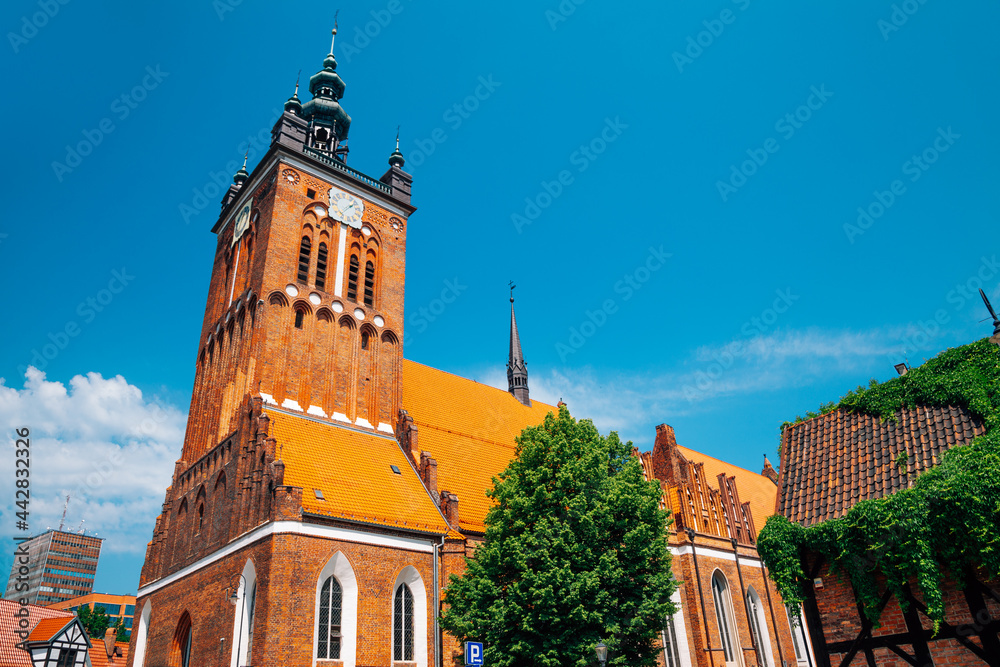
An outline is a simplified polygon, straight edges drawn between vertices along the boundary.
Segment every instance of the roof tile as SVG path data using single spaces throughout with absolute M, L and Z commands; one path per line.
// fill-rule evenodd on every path
M 858 500 L 882 497 L 908 486 L 917 475 L 939 462 L 941 454 L 952 446 L 964 444 L 985 431 L 982 421 L 963 408 L 950 406 L 938 408 L 921 407 L 897 411 L 895 421 L 882 421 L 870 415 L 837 410 L 786 428 L 783 435 L 781 475 L 777 506 L 779 513 L 804 525 L 810 525 L 845 514 Z M 906 475 L 896 465 L 897 455 L 907 453 Z

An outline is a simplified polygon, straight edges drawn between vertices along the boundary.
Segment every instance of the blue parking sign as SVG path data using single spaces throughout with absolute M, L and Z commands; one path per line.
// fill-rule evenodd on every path
M 466 641 L 465 644 L 465 665 L 470 667 L 475 666 L 481 666 L 484 664 L 483 655 L 483 644 L 479 642 Z

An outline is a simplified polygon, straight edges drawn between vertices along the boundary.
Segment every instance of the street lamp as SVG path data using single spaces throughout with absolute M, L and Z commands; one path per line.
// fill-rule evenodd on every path
M 602 639 L 595 647 L 595 651 L 596 655 L 601 667 L 605 667 L 607 659 L 607 647 Z
M 223 590 L 229 602 L 234 606 L 238 605 L 240 601 L 239 590 L 239 585 L 231 585 Z M 236 661 L 238 666 L 240 661 L 239 656 L 240 647 L 242 636 L 243 610 L 241 607 L 240 612 L 240 619 L 239 630 L 237 635 L 236 654 Z M 242 581 L 245 596 L 247 582 L 245 578 L 242 574 L 237 574 L 238 578 Z M 236 582 L 234 577 L 233 583 Z M 230 590 L 232 591 L 230 595 Z

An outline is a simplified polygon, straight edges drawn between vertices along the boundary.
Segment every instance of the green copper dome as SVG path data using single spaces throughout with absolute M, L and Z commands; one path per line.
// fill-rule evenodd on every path
M 331 51 L 323 61 L 324 68 L 311 77 L 309 83 L 309 90 L 314 97 L 302 106 L 302 115 L 308 119 L 336 127 L 336 132 L 340 139 L 346 138 L 351 121 L 350 117 L 339 103 L 347 86 L 336 71 L 336 60 Z

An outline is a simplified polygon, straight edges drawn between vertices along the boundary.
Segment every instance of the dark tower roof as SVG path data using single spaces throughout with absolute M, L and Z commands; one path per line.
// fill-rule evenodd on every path
M 507 366 L 508 390 L 514 396 L 523 404 L 527 406 L 531 405 L 529 397 L 528 376 L 519 337 L 513 303 L 515 299 L 511 298 L 511 321 L 509 354 Z

